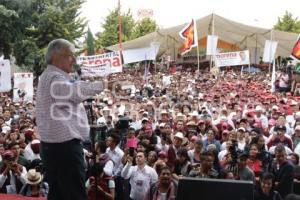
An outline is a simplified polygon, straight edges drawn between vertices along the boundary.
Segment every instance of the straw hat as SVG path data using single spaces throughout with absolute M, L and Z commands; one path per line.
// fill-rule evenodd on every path
M 30 169 L 26 175 L 26 181 L 28 184 L 33 185 L 39 184 L 42 180 L 42 176 L 40 172 L 38 172 L 34 169 Z

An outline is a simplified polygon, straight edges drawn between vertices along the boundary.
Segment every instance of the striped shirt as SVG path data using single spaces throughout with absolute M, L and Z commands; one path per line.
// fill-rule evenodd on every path
M 49 143 L 60 143 L 74 139 L 86 140 L 89 136 L 89 125 L 85 109 L 82 103 L 82 101 L 101 92 L 104 88 L 102 82 L 94 82 L 94 83 L 79 81 L 74 82 L 68 74 L 60 69 L 52 65 L 48 65 L 40 78 L 37 91 L 36 104 L 37 127 L 41 137 L 41 141 Z

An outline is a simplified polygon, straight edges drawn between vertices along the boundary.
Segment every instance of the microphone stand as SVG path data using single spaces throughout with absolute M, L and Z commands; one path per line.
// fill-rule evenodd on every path
M 90 127 L 90 132 L 91 146 L 90 148 L 92 153 L 93 167 L 95 171 L 95 196 L 96 200 L 97 200 L 98 194 L 97 195 L 98 179 L 98 170 L 96 167 L 96 155 L 97 155 L 95 147 L 96 128 L 95 125 L 95 116 L 93 111 L 93 107 L 92 103 L 94 99 L 92 98 L 87 98 L 89 99 L 85 100 L 87 104 L 86 108 L 87 114 L 88 119 Z

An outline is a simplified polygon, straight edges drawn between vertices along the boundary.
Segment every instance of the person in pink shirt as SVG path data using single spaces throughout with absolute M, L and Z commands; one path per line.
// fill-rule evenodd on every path
M 129 147 L 137 148 L 137 145 L 138 141 L 136 137 L 135 136 L 135 130 L 132 128 L 130 128 L 127 135 L 126 142 L 126 148 L 131 148 Z

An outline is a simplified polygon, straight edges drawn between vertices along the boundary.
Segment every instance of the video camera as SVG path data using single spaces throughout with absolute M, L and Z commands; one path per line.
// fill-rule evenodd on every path
M 232 140 L 232 145 L 228 148 L 230 149 L 228 149 L 231 155 L 232 160 L 230 164 L 233 165 L 235 165 L 237 163 L 237 159 L 240 152 L 241 153 L 238 148 L 238 144 L 237 140 Z

